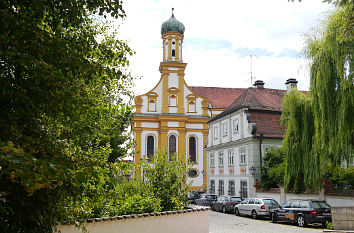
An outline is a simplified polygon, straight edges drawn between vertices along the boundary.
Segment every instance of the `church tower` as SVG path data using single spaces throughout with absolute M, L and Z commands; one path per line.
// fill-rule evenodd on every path
M 208 99 L 204 98 L 193 92 L 184 81 L 186 64 L 182 60 L 183 41 L 185 29 L 184 25 L 175 18 L 172 8 L 172 14 L 170 18 L 162 24 L 161 28 L 162 48 L 163 57 L 160 63 L 159 70 L 161 74 L 161 78 L 155 87 L 147 93 L 138 96 L 134 98 L 136 110 L 133 121 L 133 131 L 136 142 L 135 158 L 133 159 L 137 162 L 144 158 L 148 159 L 152 158 L 157 150 L 164 148 L 168 149 L 169 154 L 177 153 L 179 159 L 183 161 L 191 161 L 193 165 L 188 174 L 188 178 L 187 182 L 192 182 L 192 189 L 206 188 L 206 152 L 204 148 L 206 139 L 208 132 L 208 126 L 207 121 L 210 120 L 208 109 L 209 103 Z

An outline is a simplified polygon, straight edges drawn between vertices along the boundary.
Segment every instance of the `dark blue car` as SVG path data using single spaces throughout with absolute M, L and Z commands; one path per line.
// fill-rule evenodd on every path
M 331 208 L 325 201 L 321 201 L 308 199 L 306 200 L 290 200 L 281 205 L 282 206 L 271 211 L 271 218 L 272 222 L 283 221 L 295 223 L 300 227 L 304 227 L 308 224 L 317 223 L 321 223 L 324 227 L 327 221 L 330 222 L 332 221 L 331 216 Z

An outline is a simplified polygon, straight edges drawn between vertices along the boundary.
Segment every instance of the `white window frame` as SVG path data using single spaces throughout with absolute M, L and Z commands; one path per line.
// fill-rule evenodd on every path
M 223 137 L 226 137 L 228 134 L 228 123 L 223 123 Z
M 215 157 L 214 153 L 210 153 L 210 167 L 215 167 Z
M 245 164 L 247 164 L 247 150 L 246 146 L 242 146 L 244 147 L 240 147 L 239 150 L 240 161 L 240 165 Z
M 234 164 L 234 149 L 229 149 L 228 152 L 228 164 L 229 166 L 233 166 Z
M 214 139 L 218 139 L 218 134 L 219 134 L 218 130 L 218 126 L 214 126 Z
M 239 132 L 239 119 L 234 119 L 233 122 L 233 134 L 238 134 Z
M 221 151 L 220 150 L 218 158 L 219 166 L 219 167 L 223 167 L 224 165 L 224 158 L 223 154 L 225 154 Z

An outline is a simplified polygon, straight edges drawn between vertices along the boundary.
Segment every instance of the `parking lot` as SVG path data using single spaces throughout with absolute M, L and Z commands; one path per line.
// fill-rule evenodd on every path
M 233 214 L 225 214 L 218 212 L 213 211 L 209 211 L 209 233 L 243 233 L 241 232 L 249 233 L 316 233 L 323 232 L 324 229 L 320 226 L 310 226 L 305 228 L 301 228 L 295 225 L 287 223 L 271 223 L 269 219 L 261 219 L 255 220 L 251 218 L 247 217 L 239 217 Z

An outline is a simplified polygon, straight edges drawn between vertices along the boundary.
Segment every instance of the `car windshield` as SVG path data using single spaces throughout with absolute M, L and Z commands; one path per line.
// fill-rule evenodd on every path
M 312 205 L 314 209 L 321 209 L 319 208 L 327 209 L 331 207 L 325 202 L 319 201 L 318 201 L 314 201 L 313 200 Z
M 231 201 L 235 202 L 239 202 L 242 201 L 241 198 L 237 197 L 231 197 Z
M 271 205 L 278 205 L 278 204 L 275 200 L 271 199 L 263 199 L 264 204 Z

